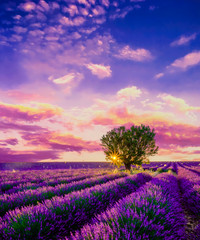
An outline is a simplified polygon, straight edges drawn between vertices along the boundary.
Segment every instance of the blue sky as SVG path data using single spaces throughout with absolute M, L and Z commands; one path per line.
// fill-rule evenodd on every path
M 7 1 L 3 0 L 0 4 L 0 92 L 1 134 L 0 146 L 2 153 L 0 161 L 16 161 L 20 158 L 27 161 L 104 160 L 104 156 L 99 143 L 100 137 L 112 128 L 123 125 L 128 126 L 142 124 L 148 124 L 157 131 L 157 140 L 160 150 L 157 159 L 164 160 L 170 159 L 195 160 L 199 159 L 199 128 L 200 108 L 199 104 L 200 70 L 200 17 L 199 13 L 200 1 L 162 1 L 134 0 L 114 1 L 104 0 L 28 1 Z

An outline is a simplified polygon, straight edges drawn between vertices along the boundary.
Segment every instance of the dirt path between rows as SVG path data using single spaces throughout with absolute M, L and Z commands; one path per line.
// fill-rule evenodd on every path
M 194 216 L 188 209 L 187 205 L 185 203 L 183 198 L 183 194 L 182 190 L 180 186 L 180 181 L 178 177 L 177 177 L 179 189 L 180 189 L 180 201 L 186 218 L 186 222 L 185 231 L 187 236 L 187 240 L 199 240 L 198 236 L 196 234 L 196 228 L 200 221 L 200 216 L 198 217 Z

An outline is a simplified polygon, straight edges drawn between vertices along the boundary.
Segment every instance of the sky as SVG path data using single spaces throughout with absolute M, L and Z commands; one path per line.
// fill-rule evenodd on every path
M 16 1 L 6 0 L 0 0 L 0 162 L 99 161 L 105 161 L 105 156 L 100 143 L 100 138 L 112 129 L 121 126 L 129 127 L 142 124 L 147 125 L 155 129 L 156 137 L 156 143 L 159 147 L 158 155 L 150 157 L 150 161 L 200 161 L 200 13 L 200 0 L 170 0 L 166 1 L 154 0 L 123 0 L 119 1 L 111 0 L 20 0 Z

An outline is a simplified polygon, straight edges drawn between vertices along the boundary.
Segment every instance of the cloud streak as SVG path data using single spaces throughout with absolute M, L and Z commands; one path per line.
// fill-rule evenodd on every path
M 76 137 L 72 135 L 68 134 L 62 134 L 57 132 L 43 131 L 45 132 L 37 133 L 25 133 L 21 136 L 25 141 L 26 139 L 27 145 L 32 146 L 42 146 L 49 149 L 60 150 L 64 152 L 77 152 L 79 153 L 83 151 L 93 152 L 96 151 L 101 151 L 102 149 L 98 142 L 92 141 L 86 141 L 80 138 L 81 137 Z
M 200 51 L 195 51 L 193 52 L 192 52 L 188 54 L 181 58 L 175 60 L 175 61 L 167 68 L 172 67 L 176 69 L 186 70 L 190 67 L 192 67 L 199 64 L 200 62 Z
M 59 107 L 53 106 L 49 104 L 39 104 L 39 106 L 38 108 L 34 108 L 20 105 L 6 104 L 1 102 L 0 105 L 0 113 L 2 118 L 4 119 L 8 119 L 16 121 L 16 120 L 32 122 L 39 121 L 50 118 L 54 116 L 60 116 L 62 112 L 62 109 Z
M 12 151 L 11 149 L 7 148 L 0 148 L 0 162 L 4 163 L 13 162 L 38 162 L 42 160 L 54 160 L 59 159 L 60 153 L 61 152 L 52 151 L 52 150 L 34 151 Z
M 153 57 L 150 51 L 142 48 L 135 49 L 131 49 L 131 47 L 127 45 L 128 46 L 125 46 L 121 49 L 119 50 L 118 54 L 115 55 L 116 58 L 127 60 L 130 60 L 138 62 L 148 61 L 152 59 L 153 59 Z
M 196 35 L 198 34 L 195 33 L 189 36 L 184 36 L 184 35 L 179 38 L 179 39 L 174 41 L 170 44 L 172 47 L 176 46 L 180 46 L 185 45 L 191 42 L 191 41 L 196 39 Z
M 110 66 L 106 66 L 101 64 L 96 64 L 91 63 L 84 65 L 91 71 L 93 75 L 95 75 L 99 78 L 101 79 L 109 77 L 111 77 L 112 71 L 111 72 L 111 68 Z

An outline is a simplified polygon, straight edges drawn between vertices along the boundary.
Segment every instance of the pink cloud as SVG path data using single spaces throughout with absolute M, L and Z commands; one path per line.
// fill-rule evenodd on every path
M 170 149 L 173 146 L 178 147 L 176 146 L 185 147 L 191 147 L 189 146 L 195 147 L 199 147 L 200 145 L 200 128 L 191 125 L 181 124 L 171 124 L 169 123 L 162 126 L 157 125 L 155 129 L 157 136 L 156 138 L 162 148 L 166 148 Z
M 35 93 L 24 91 L 26 90 L 9 90 L 5 91 L 0 91 L 1 96 L 3 96 L 10 99 L 13 99 L 20 102 L 41 101 L 40 102 L 44 101 L 48 101 L 52 99 L 53 97 L 51 93 L 49 92 L 48 91 L 48 95 Z M 30 91 L 29 89 L 28 91 Z
M 18 34 L 27 32 L 27 28 L 25 28 L 20 26 L 16 26 L 12 29 L 17 33 L 18 33 Z
M 72 18 L 75 14 L 76 16 L 79 12 L 78 9 L 76 5 L 71 5 L 73 4 L 69 5 L 69 6 L 67 9 L 65 6 L 64 11 L 64 12 L 68 12 Z
M 197 51 L 190 53 L 181 58 L 177 59 L 169 66 L 167 68 L 171 67 L 178 68 L 184 70 L 185 70 L 190 67 L 194 66 L 200 63 L 200 51 Z
M 83 4 L 88 7 L 90 6 L 90 3 L 86 0 L 77 0 L 78 3 Z
M 3 130 L 15 130 L 30 131 L 34 131 L 34 132 L 46 130 L 45 128 L 35 125 L 28 125 L 15 123 L 7 121 L 6 122 L 0 121 L 0 129 Z
M 13 119 L 14 121 L 18 120 L 23 121 L 27 121 L 32 122 L 50 118 L 54 116 L 60 116 L 62 112 L 61 108 L 49 105 L 50 104 L 39 104 L 41 105 L 37 108 L 26 107 L 21 105 L 17 105 L 11 104 L 0 103 L 0 113 L 2 118 L 5 119 Z
M 168 120 L 163 117 L 158 116 L 149 114 L 141 114 L 141 115 L 130 113 L 126 107 L 113 107 L 106 112 L 100 114 L 96 112 L 96 116 L 87 124 L 89 125 L 93 125 L 108 126 L 109 128 L 113 128 L 117 126 L 123 126 L 129 127 L 133 125 L 141 125 L 139 124 L 149 125 L 150 127 L 155 129 L 156 135 L 157 144 L 162 148 L 170 149 L 173 147 L 177 148 L 178 147 L 200 147 L 200 128 L 192 125 L 186 124 L 177 123 L 172 120 Z
M 36 4 L 33 2 L 27 2 L 23 4 L 19 4 L 21 5 L 19 7 L 23 10 L 29 12 L 35 9 L 36 8 Z
M 104 15 L 105 13 L 105 11 L 103 7 L 101 6 L 97 6 L 93 9 L 92 10 L 92 11 L 95 16 Z
M 94 64 L 90 63 L 90 64 L 85 65 L 90 71 L 91 69 L 92 74 L 97 76 L 97 77 L 101 79 L 103 78 L 110 77 L 112 72 L 110 66 L 100 65 L 102 64 Z
M 107 7 L 108 7 L 110 3 L 109 4 L 109 0 L 101 0 L 102 5 L 106 6 Z
M 85 21 L 86 19 L 83 17 L 79 16 L 72 19 L 71 19 L 67 17 L 64 16 L 60 19 L 60 23 L 64 25 L 71 26 L 78 26 L 82 25 Z
M 157 79 L 158 79 L 164 76 L 164 73 L 159 73 L 155 75 L 154 78 Z
M 102 149 L 100 145 L 95 141 L 87 141 L 69 134 L 61 134 L 56 132 L 44 131 L 45 132 L 35 133 L 24 133 L 22 136 L 23 139 L 27 141 L 26 145 L 35 146 L 40 146 L 44 148 L 52 149 L 57 150 L 61 150 L 65 152 L 75 152 L 88 151 L 90 152 L 99 151 Z
M 48 3 L 46 1 L 42 0 L 40 0 L 39 4 L 40 4 L 45 11 L 49 11 L 50 8 Z
M 173 41 L 170 45 L 172 46 L 176 46 L 185 45 L 191 41 L 195 39 L 196 39 L 196 35 L 198 34 L 195 33 L 189 36 L 182 36 L 177 40 Z
M 141 90 L 134 86 L 130 87 L 124 88 L 118 91 L 117 94 L 118 98 L 130 99 L 134 99 L 141 96 L 142 92 Z
M 13 146 L 18 144 L 18 139 L 14 138 L 8 138 L 10 139 L 0 140 L 0 145 L 3 145 L 1 144 L 6 145 L 13 145 Z
M 200 107 L 196 107 L 188 105 L 185 101 L 184 99 L 175 97 L 169 94 L 159 94 L 158 97 L 162 99 L 165 103 L 171 107 L 176 109 L 177 110 L 181 112 L 193 111 L 200 112 Z
M 59 159 L 60 152 L 53 150 L 35 151 L 13 151 L 8 148 L 0 148 L 0 161 L 1 163 L 14 162 L 37 162 L 43 160 L 49 159 L 52 160 Z
M 151 60 L 153 57 L 150 51 L 142 48 L 138 49 L 131 49 L 130 46 L 126 45 L 128 46 L 126 46 L 119 50 L 118 54 L 114 55 L 116 58 L 135 61 L 140 62 Z

